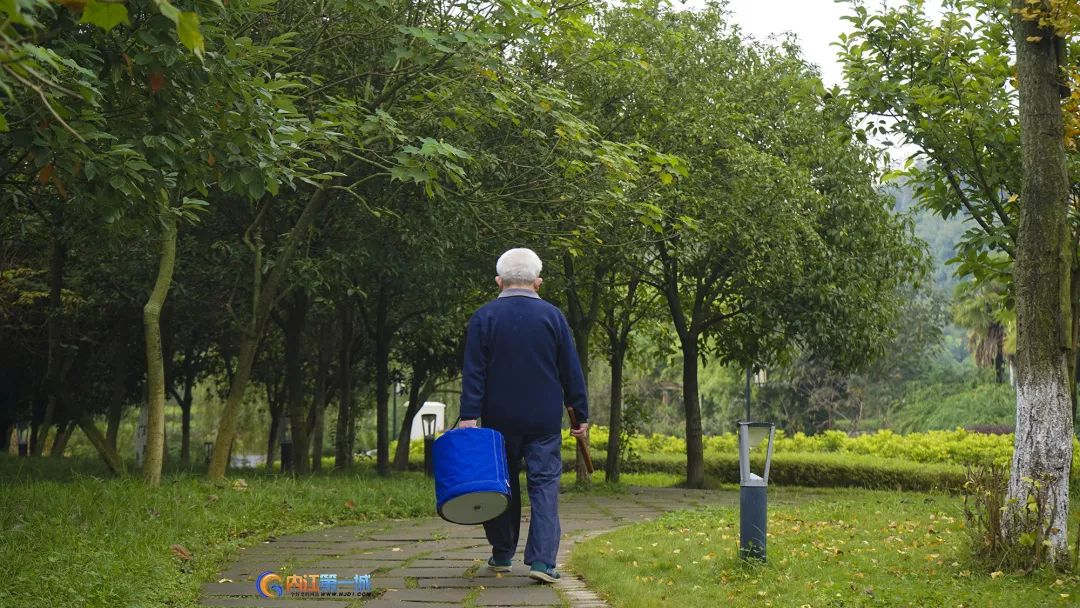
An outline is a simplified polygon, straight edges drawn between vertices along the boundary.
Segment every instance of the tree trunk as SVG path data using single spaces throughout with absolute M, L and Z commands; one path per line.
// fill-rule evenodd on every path
M 353 337 L 353 324 L 352 311 L 347 303 L 339 304 L 339 309 L 341 328 L 341 339 L 339 355 L 339 403 L 335 441 L 335 469 L 341 470 L 350 468 L 352 463 L 352 446 L 349 439 L 353 415 L 352 410 L 353 393 L 351 352 Z
M 1067 216 L 1070 185 L 1063 142 L 1064 130 L 1059 91 L 1060 74 L 1053 32 L 1013 14 L 1019 88 L 1019 121 L 1021 132 L 1022 181 L 1014 274 L 1017 321 L 1017 425 L 1007 498 L 1020 510 L 1027 504 L 1031 478 L 1045 483 L 1048 514 L 1042 525 L 1045 530 L 1046 561 L 1060 568 L 1068 567 L 1069 486 L 1073 435 L 1071 380 L 1069 373 L 1074 331 L 1071 304 L 1071 262 L 1074 256 Z M 1019 540 L 1009 517 L 1005 517 L 1006 534 L 1014 543 Z M 1028 6 L 1024 0 L 1013 0 L 1014 10 Z
M 179 401 L 182 418 L 182 426 L 180 458 L 180 463 L 182 468 L 187 469 L 191 467 L 190 440 L 190 425 L 192 400 L 190 388 L 186 387 L 184 397 L 186 398 Z
M 98 452 L 107 466 L 113 473 L 123 477 L 126 476 L 126 471 L 122 460 L 115 449 L 109 446 L 104 435 L 100 432 L 87 412 L 81 408 L 69 408 L 67 410 L 84 433 L 87 438 Z
M 180 466 L 188 470 L 191 466 L 191 403 L 194 397 L 191 393 L 193 389 L 194 379 L 189 372 L 184 379 L 184 392 L 177 401 L 180 405 Z M 184 364 L 188 364 L 189 353 L 185 355 Z
M 688 319 L 680 297 L 678 260 L 669 255 L 666 242 L 660 241 L 657 246 L 662 270 L 661 290 L 667 302 L 673 324 L 679 337 L 683 356 L 683 395 L 685 415 L 687 455 L 687 476 L 686 485 L 690 488 L 702 488 L 704 481 L 704 466 L 701 418 L 698 389 L 698 340 L 700 331 L 695 325 L 696 317 Z
M 193 391 L 198 367 L 193 345 L 189 344 L 184 353 L 183 363 L 179 369 L 179 374 L 174 373 L 170 383 L 169 390 L 181 409 L 181 436 L 180 463 L 182 468 L 189 469 L 191 465 L 190 430 L 191 409 L 193 402 Z M 182 385 L 181 391 L 177 391 L 176 384 L 178 380 Z
M 587 395 L 589 384 L 589 351 L 592 322 L 590 321 L 575 339 L 575 345 L 583 373 L 584 383 Z M 582 450 L 578 449 L 575 452 L 575 476 L 577 484 L 587 484 L 591 483 L 591 477 L 585 464 Z M 585 444 L 589 445 L 590 440 L 588 427 L 586 429 L 584 439 Z
M 176 219 L 163 205 L 163 212 L 160 218 L 163 224 L 162 241 L 158 272 L 154 287 L 143 309 L 147 364 L 148 417 L 146 448 L 142 474 L 145 484 L 156 487 L 160 484 L 165 444 L 164 437 L 165 415 L 165 378 L 160 321 L 161 315 L 172 280 L 176 257 L 177 232 Z
M 40 423 L 31 423 L 28 451 L 28 455 L 34 455 L 34 450 L 38 443 L 45 440 L 44 435 L 46 435 L 49 429 L 42 429 Z
M 1072 291 L 1071 306 L 1073 323 L 1072 342 L 1072 349 L 1068 355 L 1068 361 L 1070 365 L 1068 371 L 1071 384 L 1069 393 L 1072 401 L 1072 416 L 1074 423 L 1077 419 L 1077 412 L 1078 400 L 1077 396 L 1078 366 L 1080 362 L 1080 320 L 1080 283 L 1080 266 L 1074 263 L 1071 275 L 1071 287 Z
M 686 485 L 690 488 L 702 488 L 704 484 L 704 465 L 701 414 L 699 399 L 698 374 L 698 336 L 692 333 L 682 340 L 683 364 L 683 395 L 685 414 L 687 457 L 687 478 Z
M 385 287 L 380 287 L 376 307 L 375 329 L 376 403 L 377 431 L 377 473 L 382 476 L 390 475 L 389 451 L 389 419 L 390 353 L 392 330 L 389 326 L 388 313 L 388 305 Z
M 44 377 L 46 396 L 46 407 L 38 432 L 31 438 L 30 455 L 39 456 L 43 453 L 46 440 L 57 408 L 56 393 L 62 381 L 60 370 L 61 366 L 61 339 L 60 316 L 62 312 L 62 299 L 63 277 L 67 251 L 66 245 L 57 234 L 50 245 L 49 308 L 49 315 L 47 321 L 47 362 Z M 58 224 L 62 221 L 62 205 L 55 218 Z
M 327 401 L 327 390 L 330 362 L 330 350 L 320 343 L 319 349 L 314 396 L 311 408 L 311 419 L 310 430 L 312 438 L 310 450 L 311 464 L 311 471 L 322 471 L 322 454 L 324 442 L 324 414 Z
M 423 371 L 414 367 L 410 381 L 409 396 L 409 402 L 398 430 L 397 443 L 393 465 L 393 469 L 397 471 L 406 471 L 408 466 L 412 421 L 423 405 L 420 397 Z
M 113 449 L 117 449 L 117 440 L 120 423 L 122 418 L 125 392 L 125 384 L 127 373 L 127 362 L 128 358 L 127 349 L 121 348 L 117 358 L 113 364 L 115 365 L 113 382 L 107 422 L 106 441 Z
M 268 380 L 266 388 L 268 408 L 271 418 L 266 449 L 266 470 L 273 473 L 273 466 L 275 462 L 277 454 L 277 447 L 281 433 L 283 406 L 279 394 L 275 394 L 274 383 L 272 380 Z
M 62 458 L 67 444 L 76 424 L 73 420 L 63 424 L 57 425 L 57 430 L 56 439 L 51 448 L 50 456 L 56 458 Z
M 609 361 L 611 374 L 610 397 L 610 411 L 609 434 L 607 446 L 607 455 L 605 471 L 605 481 L 614 483 L 619 481 L 620 473 L 620 463 L 619 454 L 621 442 L 622 416 L 622 402 L 623 394 L 622 387 L 625 350 L 617 345 L 612 345 Z
M 292 470 L 294 474 L 305 474 L 309 473 L 307 408 L 304 398 L 304 378 L 302 364 L 302 340 L 305 327 L 307 311 L 307 297 L 299 290 L 295 295 L 283 328 L 285 337 L 286 389 L 286 402 L 291 423 L 292 455 Z
M 413 420 L 426 401 L 433 393 L 437 385 L 437 376 L 414 371 L 414 378 L 411 383 L 409 404 L 399 432 L 397 449 L 395 455 L 394 466 L 395 470 L 403 471 L 407 470 L 408 464 L 410 437 Z
M 601 299 L 601 280 L 605 273 L 604 267 L 598 264 L 594 269 L 592 288 L 589 294 L 589 301 L 587 306 L 581 301 L 581 286 L 577 279 L 573 256 L 566 252 L 563 256 L 564 273 L 567 281 L 567 319 L 573 333 L 576 349 L 583 374 L 584 383 L 587 391 L 589 386 L 590 368 L 590 338 L 597 315 Z M 575 471 L 577 484 L 587 484 L 591 481 L 581 450 L 575 450 Z M 585 443 L 589 442 L 588 430 L 586 430 Z
M 325 204 L 327 194 L 325 186 L 312 195 L 285 240 L 285 246 L 273 265 L 264 283 L 256 289 L 252 315 L 243 332 L 239 352 L 228 395 L 220 417 L 211 460 L 207 475 L 210 480 L 223 480 L 227 468 L 230 447 L 235 437 L 236 424 L 247 386 L 258 345 L 273 303 L 277 298 L 279 289 L 296 249 L 305 238 L 316 216 Z M 261 272 L 261 268 L 257 268 L 255 272 Z

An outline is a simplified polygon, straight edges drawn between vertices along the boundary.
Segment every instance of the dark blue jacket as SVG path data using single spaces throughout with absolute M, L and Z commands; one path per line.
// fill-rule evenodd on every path
M 460 409 L 462 419 L 480 418 L 483 426 L 511 434 L 548 434 L 561 432 L 564 405 L 573 406 L 578 422 L 588 421 L 587 394 L 582 371 L 568 323 L 559 309 L 535 295 L 531 290 L 509 289 L 474 313 L 469 322 L 466 336 Z

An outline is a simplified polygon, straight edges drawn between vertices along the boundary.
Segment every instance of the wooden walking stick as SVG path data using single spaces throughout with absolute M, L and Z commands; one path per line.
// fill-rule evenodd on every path
M 593 466 L 586 437 L 576 437 L 578 450 L 581 454 L 587 471 L 590 475 L 594 472 Z M 580 426 L 576 419 L 573 408 L 567 406 L 567 410 L 572 428 L 576 429 Z

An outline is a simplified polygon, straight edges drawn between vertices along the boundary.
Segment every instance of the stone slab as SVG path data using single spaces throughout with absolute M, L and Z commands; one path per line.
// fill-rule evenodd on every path
M 395 576 L 409 577 L 440 578 L 448 578 L 464 576 L 465 572 L 469 570 L 472 566 L 421 568 L 406 566 L 408 567 L 394 569 L 392 572 Z
M 486 589 L 481 592 L 475 603 L 479 606 L 537 606 L 558 605 L 562 603 L 555 590 L 549 586 L 536 585 L 531 587 L 508 589 Z
M 400 601 L 461 603 L 471 590 L 463 588 L 427 588 L 425 589 L 403 589 L 390 591 L 381 596 L 381 599 Z
M 418 578 L 417 583 L 420 588 L 465 588 L 470 589 L 482 587 L 487 588 L 494 588 L 513 587 L 520 588 L 538 584 L 525 576 L 512 576 L 514 577 L 494 578 L 481 580 L 463 577 L 453 578 Z
M 251 599 L 245 598 L 205 598 L 200 600 L 200 606 L 209 607 L 235 607 L 266 608 L 270 606 L 277 608 L 349 608 L 351 601 L 343 601 L 339 599 L 318 599 L 314 598 L 300 599 L 278 598 L 270 599 L 266 598 L 256 597 Z
M 390 599 L 380 599 L 372 600 L 363 604 L 363 608 L 460 608 L 461 603 L 457 602 L 426 602 L 398 601 Z M 312 607 L 316 608 L 322 607 Z

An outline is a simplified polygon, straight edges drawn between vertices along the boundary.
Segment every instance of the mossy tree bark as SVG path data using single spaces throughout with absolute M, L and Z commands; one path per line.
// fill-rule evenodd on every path
M 148 421 L 146 450 L 142 471 L 144 482 L 152 487 L 160 485 L 165 445 L 164 430 L 165 378 L 160 319 L 172 280 L 176 257 L 177 233 L 176 217 L 163 208 L 162 218 L 162 244 L 157 277 L 152 291 L 143 309 L 147 364 Z
M 1013 31 L 1017 53 L 1022 172 L 1019 223 L 1014 271 L 1017 321 L 1017 424 L 1008 495 L 1014 510 L 1026 508 L 1032 479 L 1044 483 L 1048 521 L 1043 522 L 1048 562 L 1065 568 L 1070 563 L 1067 540 L 1070 472 L 1073 434 L 1071 361 L 1074 345 L 1071 280 L 1075 254 L 1068 223 L 1069 183 L 1064 146 L 1064 128 L 1059 86 L 1062 78 L 1053 31 L 1014 13 Z M 1017 543 L 1019 531 L 1005 517 L 1006 535 Z M 1013 0 L 1014 10 L 1028 6 L 1024 0 Z

